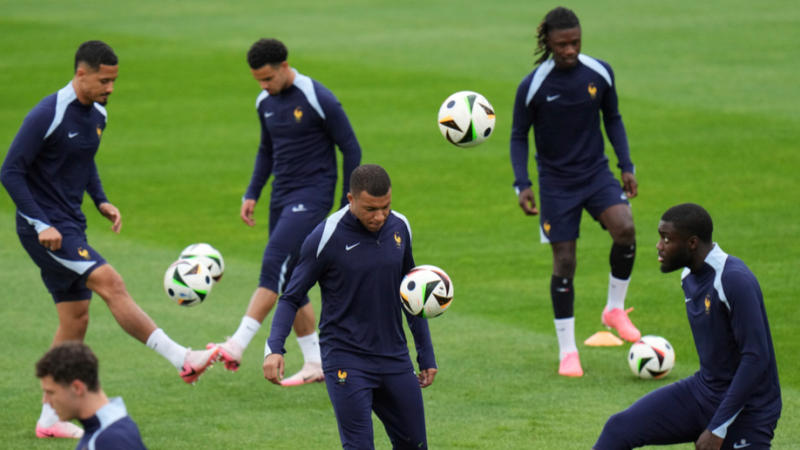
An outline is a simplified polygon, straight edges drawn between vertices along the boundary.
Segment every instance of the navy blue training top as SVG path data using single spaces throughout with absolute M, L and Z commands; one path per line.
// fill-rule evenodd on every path
M 106 107 L 98 103 L 83 105 L 77 98 L 71 82 L 59 91 L 46 97 L 27 115 L 10 147 L 0 171 L 0 179 L 17 207 L 17 228 L 20 233 L 37 233 L 51 226 L 55 227 L 63 234 L 66 230 L 82 233 L 86 230 L 86 220 L 81 210 L 84 193 L 88 192 L 96 206 L 108 201 L 102 187 L 94 159 L 107 121 Z
M 123 401 L 120 397 L 115 397 L 102 407 L 91 418 L 79 420 L 84 428 L 84 434 L 76 446 L 76 450 L 142 450 L 146 449 L 137 426 L 128 414 Z
M 565 70 L 557 69 L 552 59 L 545 61 L 522 80 L 517 90 L 514 106 L 510 146 L 511 161 L 515 179 L 514 186 L 518 191 L 531 186 L 528 171 L 529 150 L 528 137 L 531 126 L 533 126 L 540 186 L 566 186 L 579 184 L 591 178 L 601 170 L 608 170 L 608 160 L 604 151 L 604 140 L 600 127 L 600 110 L 605 130 L 618 158 L 618 165 L 623 172 L 634 172 L 634 166 L 630 159 L 627 137 L 618 107 L 618 102 L 612 68 L 605 62 L 580 53 L 576 66 Z
M 701 390 L 699 398 L 719 399 L 720 403 L 706 429 L 721 437 L 725 437 L 729 425 L 741 414 L 751 424 L 769 424 L 777 421 L 781 411 L 780 389 L 776 361 L 761 289 L 755 276 L 741 260 L 725 253 L 715 244 L 705 259 L 703 267 L 696 274 L 685 268 L 682 277 L 682 285 L 686 299 L 686 309 L 701 367 L 694 375 Z
M 324 370 L 355 368 L 374 373 L 399 373 L 413 369 L 401 318 L 405 315 L 415 342 L 420 369 L 436 368 L 436 364 L 427 320 L 407 314 L 401 305 L 399 289 L 402 278 L 414 266 L 410 227 L 404 215 L 392 211 L 382 228 L 377 233 L 369 232 L 346 206 L 327 218 L 305 239 L 298 262 L 285 293 L 280 299 L 273 319 L 268 345 L 273 353 L 284 353 L 285 340 L 289 333 L 297 310 L 307 291 L 318 281 L 321 290 L 320 345 Z
M 248 199 L 258 199 L 268 178 L 273 174 L 271 206 L 284 206 L 292 203 L 313 200 L 326 202 L 330 205 L 333 200 L 337 174 L 335 146 L 342 152 L 343 190 L 341 205 L 347 204 L 346 195 L 349 189 L 349 178 L 352 171 L 360 164 L 361 149 L 344 110 L 335 95 L 320 83 L 295 71 L 295 78 L 292 85 L 275 96 L 264 90 L 260 94 L 255 102 L 261 126 L 261 139 L 251 180 L 244 197 Z

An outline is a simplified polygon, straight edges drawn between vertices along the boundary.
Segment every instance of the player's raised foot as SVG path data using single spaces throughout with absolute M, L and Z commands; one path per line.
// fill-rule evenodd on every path
M 615 308 L 611 309 L 605 308 L 602 314 L 601 319 L 603 324 L 608 327 L 616 330 L 621 338 L 630 342 L 637 342 L 641 337 L 640 331 L 633 325 L 628 316 L 628 314 L 634 309 L 629 307 L 626 311 L 620 308 Z
M 185 382 L 190 384 L 194 384 L 203 372 L 219 359 L 219 355 L 220 351 L 218 347 L 204 350 L 188 350 L 185 358 L 183 368 L 180 372 L 180 375 Z
M 241 362 L 243 351 L 241 346 L 230 338 L 229 338 L 223 343 L 217 344 L 213 343 L 209 343 L 206 348 L 208 349 L 219 348 L 219 359 L 224 362 L 225 368 L 230 371 L 238 371 Z
M 281 381 L 281 386 L 297 386 L 310 383 L 324 381 L 324 374 L 322 370 L 321 363 L 317 362 L 306 362 L 300 371 L 293 375 Z
M 84 430 L 71 422 L 59 421 L 49 427 L 44 427 L 37 424 L 36 429 L 36 436 L 39 438 L 64 438 L 79 439 L 84 435 Z
M 584 373 L 580 361 L 579 356 L 577 351 L 566 354 L 564 358 L 560 361 L 559 368 L 559 375 L 571 377 L 582 377 Z

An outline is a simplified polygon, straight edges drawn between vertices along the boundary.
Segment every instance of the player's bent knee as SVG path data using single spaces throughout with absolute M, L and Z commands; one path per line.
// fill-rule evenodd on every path
M 128 295 L 124 281 L 120 274 L 110 265 L 106 264 L 92 272 L 87 280 L 87 286 L 101 297 L 107 302 L 114 300 L 121 297 L 127 297 Z

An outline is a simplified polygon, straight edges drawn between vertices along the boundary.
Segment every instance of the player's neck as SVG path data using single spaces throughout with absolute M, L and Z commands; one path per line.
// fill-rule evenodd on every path
M 88 392 L 80 409 L 78 418 L 84 420 L 89 418 L 96 414 L 96 412 L 110 402 L 103 390 L 101 389 L 96 392 Z

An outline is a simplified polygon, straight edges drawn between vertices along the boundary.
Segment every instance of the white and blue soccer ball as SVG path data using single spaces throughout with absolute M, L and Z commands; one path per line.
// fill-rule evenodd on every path
M 202 257 L 207 258 L 206 264 L 215 283 L 220 281 L 225 269 L 224 260 L 220 252 L 215 248 L 209 244 L 205 243 L 197 243 L 187 246 L 181 253 L 179 258 L 190 260 Z
M 438 267 L 430 265 L 422 265 L 413 268 L 406 274 L 401 282 L 400 291 L 402 305 L 410 314 L 427 318 L 437 317 L 446 311 L 452 303 L 453 297 L 453 285 L 448 275 Z
M 194 306 L 203 302 L 210 293 L 214 282 L 208 267 L 210 263 L 210 259 L 203 257 L 197 257 L 192 259 L 178 259 L 169 266 L 164 275 L 164 289 L 168 296 L 180 306 Z
M 495 110 L 485 97 L 474 91 L 459 91 L 449 96 L 442 104 L 439 110 L 438 117 L 439 128 L 443 136 L 454 145 L 461 147 L 470 147 L 478 145 L 488 139 L 494 131 L 495 125 Z
M 672 369 L 675 363 L 675 353 L 673 348 L 669 342 L 663 337 L 652 335 L 642 336 L 640 340 L 632 344 L 628 353 L 628 363 L 633 373 L 640 378 L 645 379 L 657 379 L 665 377 Z

